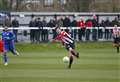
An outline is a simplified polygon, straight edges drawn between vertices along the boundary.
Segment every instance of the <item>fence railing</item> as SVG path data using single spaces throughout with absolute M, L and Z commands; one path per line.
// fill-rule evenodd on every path
M 113 27 L 91 27 L 93 28 L 89 27 L 86 27 L 85 30 L 81 30 L 81 28 L 79 27 L 62 27 L 60 28 L 64 30 L 68 29 L 69 31 L 69 32 L 73 38 L 77 41 L 112 41 L 113 37 L 112 39 L 112 31 Z M 34 35 L 33 38 L 34 36 L 35 40 L 39 40 L 41 42 L 45 42 L 43 38 L 46 38 L 46 42 L 51 40 L 52 39 L 56 36 L 56 33 L 52 30 L 56 27 L 31 27 L 22 26 L 18 27 L 14 27 L 16 28 L 12 27 L 10 27 L 7 29 L 14 30 L 18 30 L 17 33 L 14 34 L 16 35 L 19 42 L 23 41 L 26 42 L 30 42 L 31 40 L 31 36 Z M 0 31 L 1 33 L 4 28 L 2 27 L 0 27 Z M 35 30 L 35 32 L 31 34 L 31 30 Z M 120 30 L 120 27 L 118 27 L 119 28 Z M 40 30 L 41 29 L 43 30 Z M 47 31 L 44 31 L 45 30 Z

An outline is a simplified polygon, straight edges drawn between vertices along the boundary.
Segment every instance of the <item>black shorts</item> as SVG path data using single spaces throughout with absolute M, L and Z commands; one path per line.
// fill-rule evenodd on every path
M 75 44 L 73 43 L 69 43 L 71 44 L 65 44 L 66 49 L 69 51 L 69 48 L 75 49 Z
M 113 43 L 118 44 L 120 43 L 120 38 L 114 38 L 114 39 Z

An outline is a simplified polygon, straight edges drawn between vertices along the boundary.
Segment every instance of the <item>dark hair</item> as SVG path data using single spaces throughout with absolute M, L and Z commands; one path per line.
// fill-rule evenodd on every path
M 56 31 L 59 27 L 60 30 L 60 27 L 57 26 L 57 28 L 56 26 L 54 30 Z
M 34 18 L 34 14 L 33 15 L 32 13 L 31 18 Z

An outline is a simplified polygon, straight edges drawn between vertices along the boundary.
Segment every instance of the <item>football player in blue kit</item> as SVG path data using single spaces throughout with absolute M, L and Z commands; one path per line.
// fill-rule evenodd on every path
M 7 66 L 8 64 L 8 59 L 7 52 L 10 51 L 15 55 L 19 56 L 18 55 L 20 54 L 16 51 L 14 42 L 15 36 L 13 33 L 14 32 L 12 32 L 7 28 L 9 27 L 4 27 L 2 34 L 2 38 L 3 44 L 4 45 L 3 48 L 3 55 L 4 65 Z

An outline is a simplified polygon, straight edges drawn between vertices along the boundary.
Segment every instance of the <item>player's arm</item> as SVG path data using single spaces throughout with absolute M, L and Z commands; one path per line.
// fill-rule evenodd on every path
M 56 36 L 52 41 L 52 42 L 56 42 L 57 40 L 61 40 L 61 35 L 60 34 Z
M 15 35 L 11 32 L 10 33 L 9 40 L 14 40 L 15 39 Z

